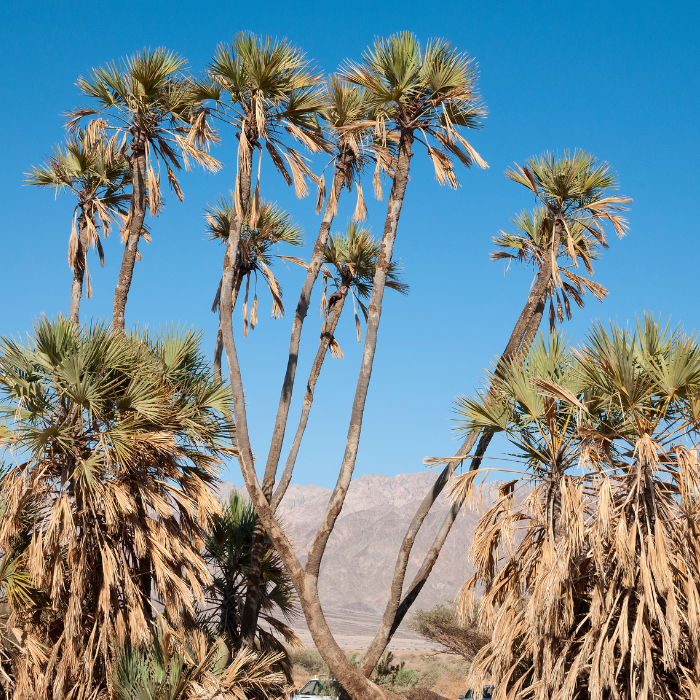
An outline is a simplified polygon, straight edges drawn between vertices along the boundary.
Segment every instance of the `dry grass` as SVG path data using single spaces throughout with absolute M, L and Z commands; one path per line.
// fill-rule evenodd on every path
M 466 690 L 465 679 L 469 669 L 469 663 L 458 657 L 450 654 L 423 654 L 411 652 L 394 652 L 393 664 L 404 664 L 404 670 L 413 674 L 413 688 L 429 690 L 449 698 L 455 698 Z M 290 658 L 293 664 L 293 678 L 295 687 L 299 687 L 316 675 L 328 675 L 328 668 L 316 649 L 289 649 Z M 347 655 L 358 663 L 361 657 L 357 652 L 346 651 Z M 395 689 L 402 691 L 407 689 L 400 687 Z

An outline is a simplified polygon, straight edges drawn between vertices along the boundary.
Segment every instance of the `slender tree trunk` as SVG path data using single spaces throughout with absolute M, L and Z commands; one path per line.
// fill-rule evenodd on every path
M 132 280 L 134 267 L 137 257 L 138 247 L 146 212 L 146 158 L 144 146 L 138 137 L 134 137 L 132 144 L 133 152 L 131 158 L 131 166 L 133 182 L 131 204 L 131 219 L 120 271 L 114 297 L 112 326 L 116 331 L 123 332 L 125 325 L 125 310 L 128 294 Z
M 419 530 L 432 507 L 462 460 L 455 460 L 447 465 L 421 504 L 406 532 L 397 559 L 388 602 L 378 630 L 360 666 L 362 672 L 367 678 L 371 674 L 388 644 L 427 580 L 461 507 L 460 503 L 453 504 L 420 568 L 405 594 L 403 590 L 406 570 L 412 548 Z M 540 325 L 546 300 L 546 292 L 552 277 L 554 258 L 547 256 L 530 293 L 497 366 L 497 371 L 502 371 L 508 362 L 527 353 Z M 492 433 L 484 430 L 470 465 L 470 470 L 478 469 L 492 437 Z M 476 443 L 481 431 L 475 428 L 468 435 L 456 455 L 468 455 Z M 561 224 L 556 224 L 552 250 L 558 251 Z
M 395 695 L 383 691 L 365 678 L 350 662 L 335 640 L 325 620 L 316 588 L 301 566 L 291 544 L 276 519 L 258 480 L 248 433 L 244 391 L 233 333 L 230 302 L 233 285 L 233 270 L 235 263 L 235 256 L 240 236 L 240 225 L 230 232 L 224 264 L 221 312 L 223 341 L 228 365 L 236 426 L 236 431 L 232 438 L 238 449 L 237 455 L 247 489 L 260 520 L 282 560 L 299 596 L 308 626 L 314 640 L 330 669 L 341 685 L 357 700 L 384 700 Z M 248 193 L 251 186 L 248 179 Z
M 71 299 L 69 313 L 69 319 L 76 327 L 79 326 L 79 313 L 82 296 L 84 278 L 86 267 L 86 256 L 88 247 L 87 226 L 84 218 L 85 216 L 82 212 L 78 222 L 79 227 L 78 246 L 76 254 L 73 272 L 73 280 L 71 294 Z
M 331 193 L 328 198 L 321 224 L 295 314 L 290 342 L 287 367 L 283 383 L 277 415 L 263 481 L 263 489 L 269 500 L 274 484 L 282 448 L 292 395 L 298 361 L 300 340 L 304 321 L 308 311 L 312 291 L 321 268 L 328 238 L 340 194 L 345 178 L 345 163 L 344 156 L 340 155 L 336 163 Z
M 320 343 L 309 377 L 302 407 L 302 411 L 296 434 L 279 484 L 274 493 L 271 503 L 273 512 L 275 511 L 284 496 L 291 480 L 295 463 L 308 420 L 314 396 L 315 386 L 319 376 L 345 302 L 348 288 L 344 287 L 345 292 L 333 307 L 332 313 L 322 333 Z
M 316 597 L 320 565 L 327 543 L 343 505 L 351 480 L 357 454 L 366 399 L 372 371 L 387 272 L 390 264 L 397 232 L 398 223 L 408 181 L 413 137 L 411 133 L 403 133 L 400 138 L 398 157 L 376 269 L 368 311 L 364 351 L 353 404 L 345 451 L 337 482 L 323 518 L 310 549 L 306 565 L 307 589 L 311 587 Z
M 309 264 L 297 307 L 291 335 L 287 367 L 280 398 L 277 415 L 263 481 L 263 491 L 268 501 L 271 499 L 288 417 L 298 359 L 300 340 L 304 320 L 308 311 L 312 291 L 320 270 L 330 229 L 335 213 L 341 190 L 346 179 L 347 158 L 351 157 L 341 153 L 337 158 L 331 192 L 327 201 L 317 239 Z M 261 569 L 264 550 L 264 531 L 261 523 L 257 523 L 253 537 L 246 598 L 242 619 L 242 636 L 245 644 L 251 646 L 254 639 L 259 608 L 258 602 L 261 591 Z
M 215 346 L 213 369 L 216 378 L 221 380 L 221 368 L 223 348 L 223 337 L 221 327 L 220 321 Z M 243 277 L 239 271 L 236 272 L 233 290 L 233 297 L 231 303 L 231 307 L 232 313 L 235 308 L 237 297 L 239 293 Z

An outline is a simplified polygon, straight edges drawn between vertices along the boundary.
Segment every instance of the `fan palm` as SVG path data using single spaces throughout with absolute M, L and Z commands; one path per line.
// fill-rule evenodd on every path
M 350 295 L 353 301 L 357 339 L 361 340 L 361 328 L 357 309 L 358 305 L 366 321 L 368 313 L 365 303 L 370 297 L 376 264 L 380 251 L 380 244 L 368 230 L 359 227 L 357 223 L 351 221 L 346 236 L 338 234 L 331 236 L 326 245 L 324 257 L 324 280 L 326 285 L 322 299 L 322 310 L 325 320 L 318 350 L 310 372 L 297 431 L 279 484 L 275 492 L 272 502 L 273 509 L 280 503 L 291 480 L 295 463 L 307 423 L 314 395 L 315 386 L 328 350 L 336 356 L 344 357 L 334 336 L 347 296 Z M 387 278 L 386 286 L 406 295 L 409 286 L 400 281 L 399 264 L 391 262 Z M 327 288 L 329 284 L 337 290 L 327 299 Z
M 24 182 L 30 185 L 50 188 L 58 191 L 69 189 L 77 199 L 68 249 L 69 264 L 73 271 L 73 279 L 69 317 L 78 326 L 84 278 L 87 282 L 87 298 L 91 298 L 91 287 L 86 258 L 90 244 L 97 251 L 102 265 L 105 265 L 100 230 L 107 237 L 112 223 L 126 214 L 125 203 L 129 197 L 123 191 L 130 183 L 130 173 L 128 164 L 122 152 L 112 143 L 107 143 L 102 139 L 93 140 L 86 138 L 84 132 L 80 131 L 72 138 L 68 139 L 64 147 L 57 147 L 41 166 L 32 167 Z
M 259 655 L 248 649 L 240 649 L 231 660 L 229 651 L 221 639 L 209 640 L 201 630 L 176 635 L 162 618 L 154 627 L 152 641 L 143 648 L 125 646 L 120 652 L 115 670 L 113 683 L 116 700 L 200 700 L 204 698 L 220 698 L 224 700 L 246 700 L 251 697 L 281 697 L 285 691 L 284 676 L 272 668 L 280 656 L 273 654 Z
M 374 180 L 376 193 L 381 199 L 380 175 L 383 170 L 390 170 L 392 160 L 391 149 L 383 146 L 372 139 L 367 120 L 370 114 L 369 93 L 360 87 L 348 84 L 334 77 L 330 77 L 325 87 L 325 104 L 321 114 L 324 124 L 326 148 L 333 155 L 326 168 L 333 164 L 334 170 L 331 188 L 298 303 L 292 329 L 287 366 L 281 392 L 277 415 L 263 480 L 263 491 L 269 500 L 275 482 L 290 409 L 298 359 L 302 328 L 309 306 L 311 294 L 322 265 L 330 230 L 337 208 L 338 201 L 343 187 L 350 193 L 354 184 L 357 191 L 357 203 L 353 217 L 356 222 L 366 217 L 366 210 L 360 176 L 367 163 L 373 159 L 376 163 Z M 319 214 L 325 196 L 325 167 L 319 182 L 317 209 Z
M 241 623 L 245 600 L 253 539 L 257 518 L 254 507 L 235 490 L 223 505 L 222 514 L 215 517 L 211 528 L 205 539 L 205 559 L 213 573 L 213 580 L 206 590 L 206 608 L 201 619 L 205 625 L 222 636 L 231 649 L 241 647 Z M 267 537 L 262 564 L 262 595 L 259 602 L 259 623 L 256 630 L 256 646 L 261 652 L 278 654 L 283 669 L 291 682 L 291 670 L 286 649 L 276 635 L 280 635 L 286 644 L 297 645 L 301 643 L 293 631 L 280 617 L 290 620 L 298 614 L 298 603 L 291 581 L 270 541 Z
M 494 640 L 475 658 L 471 679 L 477 685 L 487 675 L 496 682 L 500 698 L 522 695 L 569 698 L 585 695 L 597 700 L 614 695 L 623 699 L 643 697 L 692 698 L 700 680 L 696 626 L 697 604 L 700 471 L 696 449 L 700 411 L 700 345 L 696 337 L 646 318 L 633 331 L 595 326 L 580 351 L 565 350 L 548 360 L 540 347 L 532 352 L 542 360 L 526 362 L 527 371 L 506 373 L 493 397 L 463 401 L 465 429 L 484 423 L 504 431 L 507 438 L 523 450 L 531 494 L 516 504 L 511 487 L 480 521 L 472 551 L 477 573 L 465 586 L 463 599 L 477 586 L 486 585 L 481 608 L 485 621 L 494 628 Z M 564 438 L 558 451 L 544 448 L 554 435 Z M 511 538 L 516 526 L 522 531 L 516 546 Z
M 4 510 L 0 526 L 0 548 L 9 549 L 21 530 L 28 505 L 39 502 L 43 507 L 24 555 L 32 584 L 46 593 L 52 613 L 37 617 L 28 609 L 14 614 L 12 623 L 25 637 L 16 659 L 17 697 L 86 698 L 101 690 L 114 660 L 114 643 L 140 645 L 148 639 L 151 614 L 151 580 L 168 615 L 177 624 L 194 616 L 193 594 L 199 598 L 210 577 L 201 554 L 204 531 L 219 508 L 211 490 L 221 457 L 228 452 L 223 412 L 228 410 L 228 390 L 212 378 L 199 348 L 200 335 L 172 331 L 157 338 L 142 334 L 115 335 L 102 325 L 76 331 L 70 322 L 60 319 L 54 323 L 42 319 L 25 345 L 4 338 L 0 345 L 0 393 L 4 399 L 1 447 L 24 458 L 9 469 L 0 493 Z M 32 664 L 26 662 L 26 650 L 47 645 L 42 658 Z
M 209 145 L 219 139 L 206 123 L 207 112 L 203 109 L 192 82 L 183 72 L 187 60 L 161 48 L 154 50 L 146 49 L 124 60 L 122 66 L 112 63 L 94 70 L 88 78 L 79 77 L 77 84 L 83 94 L 92 100 L 95 105 L 73 110 L 69 114 L 68 128 L 77 128 L 84 118 L 92 118 L 85 130 L 90 141 L 101 133 L 112 132 L 111 144 L 117 144 L 117 137 L 121 136 L 120 148 L 131 169 L 132 193 L 130 207 L 122 228 L 122 238 L 125 248 L 114 299 L 113 328 L 123 331 L 125 309 L 136 260 L 140 258 L 138 243 L 144 232 L 144 222 L 148 206 L 151 216 L 157 215 L 163 203 L 160 188 L 160 166 L 165 167 L 170 187 L 182 202 L 183 196 L 176 174 L 183 164 L 188 168 L 191 159 L 211 170 L 219 169 L 220 163 L 207 153 Z
M 235 36 L 230 45 L 220 44 L 208 69 L 208 79 L 199 84 L 199 96 L 214 102 L 212 113 L 236 129 L 239 142 L 235 188 L 232 196 L 235 216 L 230 218 L 221 287 L 220 324 L 224 341 L 230 325 L 233 305 L 229 306 L 236 281 L 239 240 L 246 218 L 251 229 L 256 230 L 261 209 L 259 190 L 263 143 L 275 167 L 290 185 L 294 183 L 298 197 L 307 194 L 306 177 L 314 177 L 300 153 L 285 142 L 290 138 L 298 141 L 313 152 L 318 152 L 325 145 L 317 117 L 324 104 L 322 94 L 319 89 L 320 77 L 312 71 L 302 52 L 286 40 L 276 41 L 243 32 Z M 259 150 L 257 183 L 251 199 L 253 151 Z
M 537 273 L 525 304 L 498 364 L 497 371 L 528 351 L 539 328 L 548 297 L 553 314 L 555 296 L 557 300 L 556 318 L 563 320 L 562 305 L 570 313 L 570 296 L 580 306 L 585 291 L 589 290 L 600 300 L 606 293 L 605 287 L 572 271 L 581 263 L 591 275 L 593 261 L 598 257 L 601 247 L 607 246 L 604 224 L 609 221 L 620 237 L 628 228 L 620 212 L 632 200 L 610 194 L 618 183 L 607 164 L 598 164 L 592 155 L 576 151 L 573 156 L 566 154 L 561 158 L 548 154 L 528 160 L 525 165 L 506 172 L 508 178 L 526 186 L 540 201 L 532 216 L 523 212 L 513 220 L 519 231 L 516 235 L 502 233 L 493 240 L 500 249 L 491 257 L 512 259 L 533 265 Z M 366 669 L 379 658 L 389 640 L 420 592 L 434 565 L 459 511 L 457 507 L 450 509 L 428 553 L 408 589 L 404 591 L 404 577 L 415 538 L 425 518 L 457 467 L 467 458 L 471 458 L 470 470 L 477 470 L 493 436 L 491 429 L 474 428 L 467 436 L 455 457 L 441 461 L 447 463 L 438 479 L 424 499 L 405 535 L 396 565 L 389 603 L 386 607 L 381 627 L 366 657 Z M 559 259 L 565 260 L 560 269 Z M 469 455 L 476 444 L 474 455 Z
M 255 229 L 259 212 L 259 190 L 263 143 L 275 167 L 290 185 L 294 183 L 297 195 L 304 196 L 307 192 L 307 176 L 321 184 L 311 172 L 300 153 L 286 143 L 291 137 L 313 152 L 318 152 L 326 145 L 318 120 L 318 115 L 325 105 L 320 76 L 314 72 L 302 52 L 286 40 L 274 41 L 245 32 L 237 35 L 229 45 L 220 44 L 209 67 L 209 79 L 200 84 L 200 96 L 214 101 L 213 113 L 236 128 L 239 141 L 234 202 L 236 217 L 232 219 L 223 266 L 220 309 L 220 328 L 229 366 L 229 377 L 233 391 L 242 390 L 232 328 L 232 306 L 239 241 L 250 201 L 250 227 Z M 248 602 L 244 622 L 244 636 L 251 644 L 256 624 L 255 615 L 260 584 L 257 565 L 251 571 Z M 243 425 L 237 439 L 246 459 L 252 457 Z M 252 186 L 252 161 L 255 148 L 259 151 L 257 180 L 254 192 Z M 260 527 L 253 557 L 259 563 L 263 545 L 263 535 Z
M 244 335 L 248 334 L 248 323 L 253 330 L 257 322 L 257 277 L 261 275 L 272 297 L 272 318 L 283 317 L 282 289 L 270 268 L 275 257 L 306 267 L 305 263 L 296 257 L 271 253 L 273 246 L 283 243 L 298 247 L 303 245 L 303 234 L 301 228 L 293 222 L 291 216 L 272 203 L 261 200 L 255 228 L 252 227 L 251 202 L 240 236 L 232 298 L 232 310 L 236 303 L 238 294 L 245 279 L 246 285 L 244 304 Z M 236 217 L 232 193 L 229 198 L 220 197 L 217 203 L 206 210 L 207 231 L 212 239 L 227 243 L 232 220 Z M 223 348 L 223 337 L 219 329 L 215 350 L 214 368 L 217 376 L 221 375 L 221 360 Z M 248 305 L 251 277 L 254 277 L 254 296 L 249 318 Z M 221 286 L 220 281 L 212 308 L 215 312 L 220 304 Z

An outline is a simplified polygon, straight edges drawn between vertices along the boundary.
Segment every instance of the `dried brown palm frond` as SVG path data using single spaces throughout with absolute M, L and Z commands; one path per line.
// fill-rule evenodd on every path
M 41 321 L 25 345 L 5 339 L 0 343 L 0 391 L 4 400 L 1 446 L 19 458 L 8 471 L 0 490 L 3 514 L 0 524 L 0 548 L 10 547 L 23 527 L 28 505 L 42 504 L 23 556 L 32 585 L 47 599 L 41 607 L 34 603 L 14 606 L 8 625 L 19 642 L 12 653 L 18 698 L 89 698 L 105 689 L 117 645 L 140 645 L 150 638 L 153 598 L 159 600 L 176 625 L 194 617 L 194 601 L 210 578 L 202 556 L 203 530 L 220 508 L 209 486 L 215 481 L 221 456 L 227 453 L 222 413 L 228 409 L 226 388 L 211 379 L 195 333 L 169 332 L 157 338 L 141 334 L 118 336 L 102 325 L 76 331 L 70 323 Z
M 648 316 L 633 332 L 595 327 L 582 348 L 559 355 L 559 381 L 529 363 L 531 405 L 517 397 L 516 381 L 498 393 L 508 415 L 505 435 L 525 453 L 534 490 L 520 503 L 505 491 L 479 524 L 471 552 L 477 571 L 461 592 L 465 606 L 479 584 L 485 587 L 481 605 L 482 623 L 493 629 L 493 640 L 477 655 L 468 681 L 478 688 L 487 678 L 497 684 L 497 698 L 531 697 L 537 699 L 602 698 L 695 698 L 700 680 L 700 598 L 697 587 L 700 576 L 700 463 L 696 446 L 700 387 L 700 343 L 678 329 L 669 332 Z M 538 429 L 555 394 L 548 421 L 562 427 L 548 434 Z M 548 451 L 566 433 L 567 461 L 553 460 L 562 450 Z M 481 420 L 486 413 L 472 403 L 469 421 Z M 538 400 L 543 407 L 541 414 L 531 408 Z

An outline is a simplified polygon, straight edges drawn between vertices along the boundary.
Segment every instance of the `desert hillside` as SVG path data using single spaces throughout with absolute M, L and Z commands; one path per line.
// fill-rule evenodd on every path
M 353 481 L 324 558 L 319 581 L 319 592 L 329 624 L 345 648 L 363 648 L 371 639 L 385 605 L 399 546 L 415 511 L 437 476 L 435 471 L 394 476 L 365 475 Z M 414 606 L 427 608 L 453 598 L 472 570 L 466 556 L 480 511 L 468 510 L 459 516 L 441 553 L 433 573 Z M 281 505 L 281 516 L 303 562 L 332 491 L 315 485 L 291 485 Z M 448 499 L 443 494 L 427 518 L 414 546 L 407 574 L 409 583 L 418 569 L 449 507 Z M 392 646 L 396 649 L 418 650 L 427 648 L 421 639 L 406 629 L 403 624 Z M 483 506 L 490 504 L 496 495 L 497 483 L 484 485 Z M 306 644 L 312 643 L 301 619 L 297 630 Z M 234 488 L 233 484 L 223 483 L 222 496 Z

